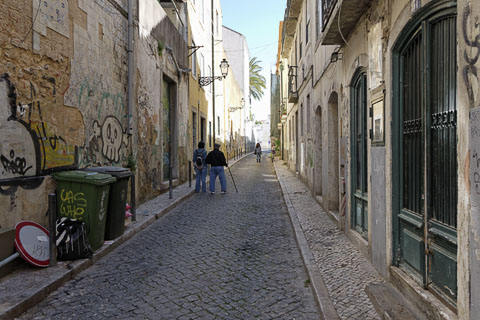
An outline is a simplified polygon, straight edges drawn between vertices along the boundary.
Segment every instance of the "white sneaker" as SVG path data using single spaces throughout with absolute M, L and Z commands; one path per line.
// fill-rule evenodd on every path
M 211 191 L 212 196 L 214 194 L 216 193 L 213 191 Z
M 221 194 L 225 194 L 227 192 L 225 191 L 221 191 Z

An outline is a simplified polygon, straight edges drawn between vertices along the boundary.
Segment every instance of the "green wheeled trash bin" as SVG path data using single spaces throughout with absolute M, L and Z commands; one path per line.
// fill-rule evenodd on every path
M 57 181 L 57 215 L 85 222 L 88 234 L 88 239 L 93 250 L 100 248 L 104 242 L 105 224 L 108 205 L 110 184 L 116 181 L 112 175 L 76 170 L 74 171 L 66 171 L 53 174 L 53 178 Z
M 108 174 L 116 178 L 116 181 L 110 185 L 110 189 L 106 221 L 105 234 L 105 240 L 112 240 L 122 235 L 125 229 L 125 214 L 129 180 L 134 174 L 127 168 L 111 166 L 104 166 L 102 167 L 92 167 L 83 170 Z

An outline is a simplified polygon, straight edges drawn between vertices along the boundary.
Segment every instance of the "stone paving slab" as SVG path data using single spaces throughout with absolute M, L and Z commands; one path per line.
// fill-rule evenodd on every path
M 20 263 L 12 273 L 4 277 L 0 278 L 0 320 L 7 319 L 11 319 L 15 317 L 44 299 L 47 295 L 56 290 L 78 274 L 92 265 L 123 243 L 167 213 L 194 193 L 195 181 L 192 181 L 192 187 L 190 187 L 188 182 L 178 186 L 173 189 L 173 196 L 170 200 L 168 192 L 160 195 L 155 198 L 140 205 L 137 209 L 137 219 L 126 226 L 124 234 L 116 239 L 111 241 L 106 241 L 103 246 L 96 251 L 91 259 L 85 259 L 73 261 L 59 262 L 56 266 L 45 268 L 36 268 L 24 262 Z M 229 161 L 230 166 L 234 165 L 244 157 L 238 159 Z M 248 154 L 243 157 L 250 156 Z
M 67 283 L 40 303 L 21 315 L 20 319 L 240 319 L 319 319 L 318 311 L 300 255 L 284 201 L 271 162 L 266 160 L 258 165 L 252 155 L 231 169 L 240 193 L 235 193 L 230 178 L 227 174 L 228 194 L 196 194 L 180 204 L 170 212 Z
M 281 185 L 287 205 L 291 206 L 305 237 L 314 259 L 313 273 L 318 271 L 321 277 L 320 286 L 324 283 L 334 307 L 340 319 L 356 319 L 360 320 L 375 319 L 380 319 L 365 290 L 367 284 L 382 281 L 381 277 L 365 256 L 355 247 L 351 243 L 342 231 L 340 231 L 312 196 L 310 190 L 296 176 L 293 172 L 289 171 L 283 161 L 276 160 L 274 163 L 277 175 Z M 316 299 L 320 301 L 326 297 L 321 296 Z M 325 306 L 329 307 L 329 302 L 326 298 Z

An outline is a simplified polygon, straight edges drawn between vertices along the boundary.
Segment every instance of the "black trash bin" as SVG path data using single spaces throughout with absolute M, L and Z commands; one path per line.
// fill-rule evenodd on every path
M 126 202 L 128 190 L 128 182 L 133 173 L 128 168 L 109 166 L 105 166 L 101 167 L 95 167 L 87 168 L 84 170 L 108 174 L 116 178 L 116 181 L 110 185 L 110 189 L 107 213 L 105 229 L 105 240 L 112 240 L 122 235 L 125 228 L 125 216 Z

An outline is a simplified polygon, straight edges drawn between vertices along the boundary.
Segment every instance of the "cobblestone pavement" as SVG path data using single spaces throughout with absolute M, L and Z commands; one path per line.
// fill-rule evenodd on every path
M 231 169 L 240 193 L 235 192 L 227 170 L 228 194 L 195 194 L 156 222 L 56 291 L 45 300 L 22 315 L 21 319 L 221 319 L 319 319 L 318 313 L 297 246 L 278 183 L 270 160 L 257 164 L 253 155 L 249 156 Z
M 366 285 L 371 282 L 381 281 L 381 277 L 376 271 L 367 258 L 363 256 L 359 250 L 353 246 L 343 232 L 339 230 L 312 196 L 310 191 L 281 161 L 275 161 L 275 167 L 278 177 L 283 183 L 294 207 L 306 238 L 334 305 L 340 318 L 364 320 L 371 319 L 380 319 L 365 291 Z

